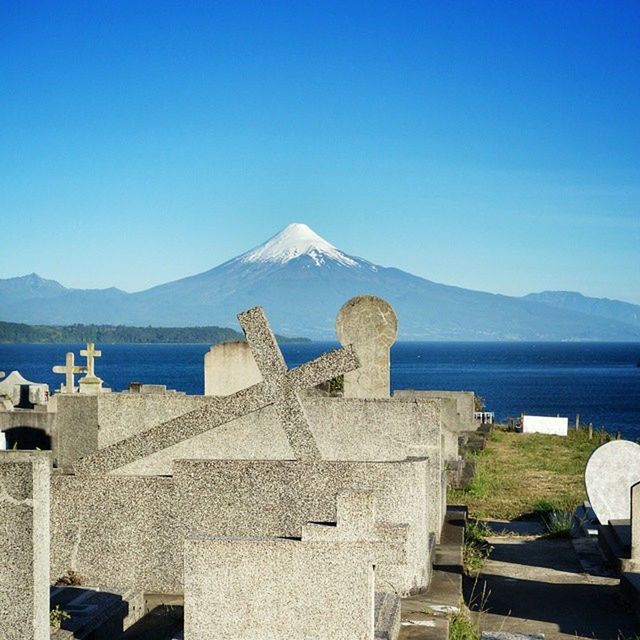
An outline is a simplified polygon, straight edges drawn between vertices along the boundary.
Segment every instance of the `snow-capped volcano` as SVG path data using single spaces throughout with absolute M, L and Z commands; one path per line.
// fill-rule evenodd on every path
M 359 263 L 340 251 L 333 245 L 314 232 L 310 227 L 302 223 L 292 223 L 266 242 L 240 256 L 237 260 L 244 263 L 269 262 L 284 264 L 303 255 L 309 256 L 317 266 L 324 265 L 327 259 L 346 266 L 357 267 Z
M 54 282 L 47 282 L 34 275 L 0 281 L 0 321 L 28 322 L 35 324 L 119 324 L 141 326 L 227 326 L 237 328 L 236 313 L 257 305 L 264 307 L 274 330 L 283 335 L 335 340 L 335 318 L 340 307 L 351 297 L 362 294 L 374 294 L 387 299 L 397 312 L 401 339 L 492 340 L 640 340 L 640 307 L 627 304 L 614 310 L 602 307 L 605 301 L 585 299 L 575 308 L 564 308 L 566 294 L 559 301 L 551 293 L 524 299 L 475 291 L 436 283 L 392 267 L 383 267 L 360 257 L 345 254 L 304 224 L 294 222 L 263 244 L 204 272 L 132 294 L 117 290 L 73 290 Z

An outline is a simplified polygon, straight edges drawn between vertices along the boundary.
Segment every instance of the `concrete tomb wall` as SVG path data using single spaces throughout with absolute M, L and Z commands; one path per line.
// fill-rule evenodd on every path
M 405 562 L 406 527 L 393 528 L 376 525 L 375 496 L 369 492 L 356 492 L 337 495 L 337 523 L 311 523 L 303 526 L 301 539 L 268 538 L 260 540 L 236 539 L 188 539 L 185 544 L 185 640 L 205 637 L 212 626 L 220 639 L 253 638 L 257 640 L 279 638 L 306 640 L 310 638 L 364 638 L 373 640 L 375 634 L 374 609 L 376 568 L 381 563 L 401 563 Z
M 49 493 L 50 461 L 47 453 L 7 451 L 0 451 L 0 637 L 4 640 L 49 640 Z
M 455 399 L 457 406 L 458 420 L 456 425 L 452 423 L 453 428 L 457 431 L 465 431 L 474 430 L 478 427 L 474 417 L 475 408 L 473 392 L 465 391 L 429 390 L 396 390 L 393 397 L 400 398 L 421 398 L 426 399 L 430 398 Z
M 442 435 L 440 406 L 437 400 L 396 399 L 392 400 L 369 400 L 329 398 L 303 398 L 302 403 L 322 456 L 326 459 L 391 460 L 421 454 L 429 447 L 439 447 Z M 71 469 L 73 460 L 169 420 L 183 416 L 197 408 L 204 408 L 211 399 L 200 396 L 113 394 L 89 397 L 78 396 L 60 396 L 59 413 L 54 436 L 54 454 L 61 467 Z M 167 475 L 172 473 L 173 460 L 182 458 L 275 459 L 292 459 L 293 453 L 274 407 L 267 407 L 259 411 L 236 419 L 164 449 L 118 469 L 115 473 L 130 475 Z M 457 448 L 456 438 L 445 432 L 445 448 Z
M 304 525 L 311 521 L 336 521 L 338 495 L 345 492 L 368 491 L 375 495 L 377 503 L 377 523 L 389 526 L 407 525 L 407 565 L 380 566 L 380 589 L 405 594 L 426 587 L 430 577 L 430 558 L 437 526 L 439 493 L 427 483 L 430 460 L 423 458 L 399 462 L 193 461 L 176 461 L 174 477 L 140 477 L 73 475 L 58 475 L 53 478 L 51 512 L 52 541 L 51 570 L 53 576 L 64 575 L 70 568 L 82 575 L 86 582 L 120 590 L 134 588 L 147 592 L 181 593 L 183 586 L 182 541 L 193 535 L 236 538 L 300 536 Z
M 204 355 L 204 394 L 208 396 L 226 396 L 262 381 L 262 376 L 251 351 L 250 345 L 246 342 L 228 342 L 212 346 L 209 352 Z
M 374 562 L 370 554 L 356 543 L 320 544 L 288 539 L 268 539 L 264 540 L 187 540 L 185 554 L 185 640 L 197 640 L 211 636 L 211 629 L 215 629 L 215 637 L 220 640 L 247 638 L 254 640 L 307 640 L 312 637 L 327 640 L 374 640 Z
M 116 591 L 134 590 L 164 593 L 182 593 L 182 542 L 186 532 L 180 528 L 180 510 L 175 500 L 175 490 L 172 478 L 153 477 L 82 476 L 53 474 L 51 490 L 51 576 L 55 579 L 73 570 L 81 576 L 84 584 L 97 585 Z
M 300 537 L 303 525 L 311 521 L 336 521 L 337 495 L 347 492 L 373 492 L 377 506 L 377 523 L 395 526 L 407 525 L 407 565 L 384 565 L 379 568 L 379 589 L 402 594 L 414 592 L 427 586 L 431 576 L 431 553 L 434 542 L 434 522 L 437 517 L 440 494 L 429 495 L 427 477 L 430 462 L 426 457 L 411 460 L 392 462 L 351 462 L 321 461 L 315 462 L 275 461 L 177 461 L 175 470 L 176 502 L 185 506 L 183 524 L 187 530 L 203 536 L 251 538 L 256 537 L 287 536 Z

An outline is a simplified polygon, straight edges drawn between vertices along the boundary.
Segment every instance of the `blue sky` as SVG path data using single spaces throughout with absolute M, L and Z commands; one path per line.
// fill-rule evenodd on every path
M 348 253 L 448 284 L 515 295 L 546 289 L 568 289 L 640 303 L 640 2 L 567 2 L 188 2 L 0 2 L 0 279 L 34 271 L 74 287 L 117 286 L 130 291 L 203 271 L 262 242 L 293 220 L 304 223 Z

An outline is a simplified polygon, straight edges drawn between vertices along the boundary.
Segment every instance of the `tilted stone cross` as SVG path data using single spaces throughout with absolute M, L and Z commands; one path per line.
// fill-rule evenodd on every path
M 87 378 L 95 378 L 95 358 L 101 357 L 102 354 L 100 350 L 95 350 L 95 343 L 87 343 L 86 348 L 80 351 L 80 355 L 86 358 L 87 363 L 86 364 Z
M 83 373 L 87 371 L 86 366 L 75 366 L 75 357 L 73 352 L 68 352 L 66 355 L 65 365 L 57 365 L 53 367 L 52 372 L 65 375 L 64 393 L 75 393 L 75 383 L 74 376 L 78 373 Z
M 273 404 L 297 459 L 318 459 L 320 454 L 298 395 L 299 391 L 312 387 L 355 369 L 359 366 L 358 358 L 350 345 L 325 354 L 314 360 L 294 369 L 288 370 L 262 308 L 256 307 L 238 315 L 239 321 L 250 345 L 254 357 L 263 377 L 263 381 L 228 396 L 215 396 L 207 398 L 207 405 L 113 444 L 75 462 L 75 472 L 94 474 L 107 473 L 241 417 Z

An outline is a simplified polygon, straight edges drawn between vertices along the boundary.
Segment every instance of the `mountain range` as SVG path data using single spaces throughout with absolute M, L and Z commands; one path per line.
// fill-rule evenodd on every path
M 334 325 L 337 312 L 343 303 L 357 294 L 375 294 L 387 299 L 394 307 L 399 319 L 399 338 L 407 340 L 557 340 L 640 341 L 640 306 L 616 300 L 589 298 L 574 292 L 547 291 L 516 297 L 471 290 L 434 282 L 392 267 L 384 267 L 342 252 L 304 224 L 293 223 L 263 244 L 206 272 L 133 293 L 114 288 L 102 289 L 73 289 L 34 274 L 0 280 L 0 321 L 58 325 L 76 323 L 168 327 L 182 327 L 211 325 L 237 327 L 236 313 L 260 303 L 265 309 L 275 331 L 284 335 L 300 335 L 316 339 L 335 339 Z

